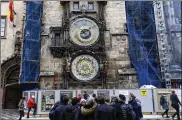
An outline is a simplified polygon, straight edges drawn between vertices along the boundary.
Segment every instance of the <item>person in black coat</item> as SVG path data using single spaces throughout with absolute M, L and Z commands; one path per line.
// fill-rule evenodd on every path
M 68 105 L 69 98 L 67 97 L 69 96 L 64 96 L 62 102 L 61 103 L 63 104 L 59 105 L 60 106 L 56 108 L 55 111 L 54 116 L 54 120 L 66 120 L 64 118 L 64 114 L 66 110 L 66 108 L 70 106 L 71 105 Z
M 180 120 L 179 109 L 179 104 L 182 106 L 181 102 L 179 101 L 178 97 L 175 93 L 175 91 L 172 91 L 172 93 L 170 97 L 171 102 L 171 106 L 177 111 L 172 115 L 172 119 L 174 120 L 174 118 L 177 114 L 178 120 Z
M 61 101 L 56 102 L 50 111 L 49 115 L 49 119 L 52 120 L 54 120 L 54 115 L 56 108 L 63 104 L 63 97 L 68 95 L 61 95 L 60 100 Z
M 79 111 L 79 104 L 78 106 L 79 99 L 76 97 L 72 98 L 71 102 L 72 100 L 71 105 L 69 105 L 66 109 L 65 113 L 63 115 L 63 119 L 66 120 L 80 120 L 78 119 L 79 115 L 78 117 Z
M 135 94 L 134 96 L 131 92 L 130 95 L 129 102 L 127 102 L 131 105 L 132 105 L 134 111 L 136 115 L 136 116 L 135 120 L 139 120 L 143 117 L 141 109 L 141 105 L 138 104 L 136 99 Z
M 120 107 L 120 113 L 119 113 L 117 117 L 116 115 L 116 120 L 135 120 L 136 116 L 135 111 L 134 113 L 133 107 L 129 104 L 124 103 L 126 102 L 126 98 L 125 95 L 120 95 L 122 94 L 119 95 L 120 101 L 119 99 Z
M 112 105 L 111 105 L 114 109 L 115 119 L 117 120 L 121 120 L 120 116 L 121 104 L 120 105 L 119 101 L 117 97 L 113 97 L 115 98 L 112 98 L 111 103 L 112 101 Z
M 100 105 L 96 108 L 95 113 L 95 118 L 94 116 L 95 119 L 93 120 L 115 120 L 114 111 L 113 107 L 109 105 L 108 106 L 105 102 L 105 100 L 103 96 L 98 96 L 98 102 Z

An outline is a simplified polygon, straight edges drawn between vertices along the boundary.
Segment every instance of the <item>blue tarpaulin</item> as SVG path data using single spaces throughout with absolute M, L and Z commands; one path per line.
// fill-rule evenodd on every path
M 153 6 L 153 2 L 151 1 L 126 1 L 125 3 L 126 15 L 127 25 L 129 37 L 129 55 L 131 59 L 131 62 L 135 68 L 137 74 L 139 86 L 140 87 L 144 85 L 153 85 L 156 87 L 160 88 L 161 86 L 160 66 L 158 58 L 157 49 L 156 31 L 155 27 L 155 23 Z
M 21 83 L 24 90 L 30 89 L 34 89 L 36 88 L 35 85 L 31 85 L 31 87 L 28 87 L 28 84 L 33 84 L 38 82 L 39 72 L 40 51 L 40 47 L 41 41 L 40 43 L 41 25 L 42 12 L 43 2 L 41 1 L 27 1 L 26 4 L 26 19 L 24 32 L 23 51 L 21 64 L 21 72 L 20 83 Z

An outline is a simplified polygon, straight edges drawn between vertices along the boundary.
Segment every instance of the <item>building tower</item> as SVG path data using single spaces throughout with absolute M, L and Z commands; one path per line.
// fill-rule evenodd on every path
M 92 88 L 98 88 L 99 85 L 101 89 L 102 88 L 106 88 L 106 71 L 107 63 L 105 51 L 104 38 L 104 31 L 106 27 L 105 24 L 104 15 L 102 14 L 102 10 L 106 2 L 96 2 L 81 1 L 77 2 L 60 2 L 63 6 L 64 10 L 63 14 L 62 27 L 51 27 L 50 29 L 52 37 L 52 45 L 50 49 L 54 57 L 64 57 L 63 68 L 63 88 L 67 89 L 71 87 L 76 88 L 79 86 L 92 86 Z

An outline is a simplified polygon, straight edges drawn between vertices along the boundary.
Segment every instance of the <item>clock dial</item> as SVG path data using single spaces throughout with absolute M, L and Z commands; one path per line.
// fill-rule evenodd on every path
M 70 32 L 70 40 L 74 43 L 80 46 L 89 46 L 94 44 L 98 40 L 99 34 L 99 28 L 95 22 L 87 18 L 80 18 L 74 21 L 70 24 L 70 29 L 69 34 Z
M 71 64 L 71 71 L 73 76 L 78 80 L 82 81 L 86 81 L 91 80 L 97 76 L 99 69 L 99 64 L 97 60 L 93 56 L 84 54 L 82 55 L 80 55 L 75 58 L 74 59 Z

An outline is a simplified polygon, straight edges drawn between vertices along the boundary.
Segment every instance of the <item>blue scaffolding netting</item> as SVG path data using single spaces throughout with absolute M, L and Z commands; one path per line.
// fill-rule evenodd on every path
M 39 72 L 40 51 L 40 45 L 41 23 L 42 12 L 43 2 L 37 1 L 27 1 L 26 4 L 26 19 L 24 33 L 23 50 L 21 68 L 21 73 L 20 82 L 21 84 L 26 83 L 36 83 L 38 82 Z M 31 89 L 35 89 L 35 86 L 31 86 L 30 89 L 28 86 L 24 85 L 23 88 L 24 90 Z
M 153 6 L 153 2 L 147 1 L 130 1 L 132 2 L 126 1 L 125 3 L 126 15 L 127 25 L 129 37 L 129 55 L 131 59 L 131 61 L 136 70 L 138 79 L 139 87 L 143 85 L 153 85 L 160 88 L 161 84 L 160 65 L 158 61 L 158 57 L 157 44 L 156 35 L 155 20 Z

